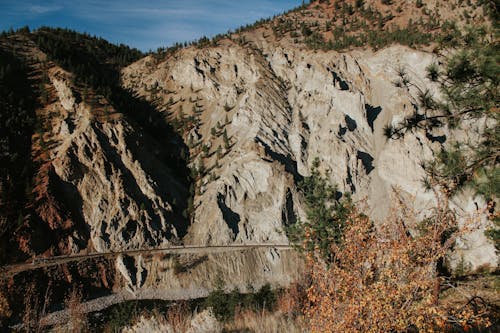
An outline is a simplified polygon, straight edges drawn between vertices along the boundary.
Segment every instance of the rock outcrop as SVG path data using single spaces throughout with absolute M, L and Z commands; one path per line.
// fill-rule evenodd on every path
M 33 152 L 38 168 L 35 178 L 35 207 L 41 221 L 55 234 L 60 236 L 49 235 L 49 238 L 56 238 L 60 246 L 56 248 L 46 244 L 51 254 L 73 254 L 81 251 L 96 252 L 122 251 L 128 249 L 163 247 L 179 237 L 176 227 L 181 221 L 181 212 L 176 211 L 172 202 L 185 200 L 187 193 L 185 185 L 177 180 L 162 156 L 162 144 L 152 139 L 149 134 L 118 111 L 102 96 L 95 94 L 90 88 L 75 85 L 74 76 L 52 62 L 46 62 L 46 56 L 30 40 L 22 39 L 23 49 L 17 51 L 33 68 L 39 75 L 32 78 L 34 84 L 38 83 L 46 96 L 36 114 L 41 128 L 34 136 Z M 48 65 L 40 69 L 42 60 Z M 35 233 L 32 238 L 43 237 Z M 45 81 L 39 82 L 44 75 Z
M 379 51 L 359 50 L 344 53 L 300 50 L 274 45 L 242 47 L 227 40 L 219 46 L 200 50 L 192 48 L 179 51 L 172 57 L 159 61 L 150 56 L 124 69 L 122 81 L 125 87 L 150 100 L 154 97 L 159 109 L 171 118 L 192 117 L 195 124 L 185 135 L 186 142 L 191 141 L 191 167 L 206 169 L 197 183 L 193 221 L 185 240 L 194 244 L 226 244 L 232 242 L 286 242 L 282 227 L 304 217 L 303 208 L 295 183 L 308 173 L 313 160 L 319 158 L 322 170 L 342 193 L 351 192 L 356 200 L 366 200 L 370 216 L 376 221 L 385 218 L 392 207 L 391 196 L 396 188 L 417 211 L 427 211 L 434 203 L 434 196 L 425 190 L 422 181 L 425 174 L 421 166 L 423 161 L 430 160 L 445 142 L 448 133 L 417 132 L 400 140 L 388 140 L 383 133 L 385 125 L 399 122 L 418 108 L 418 93 L 427 89 L 439 96 L 438 87 L 426 78 L 426 67 L 437 60 L 436 55 L 396 45 Z M 470 264 L 472 269 L 485 266 L 496 267 L 496 256 L 492 245 L 480 231 L 463 242 L 476 244 L 461 252 L 460 258 Z M 462 194 L 453 204 L 465 220 L 475 212 L 474 197 Z M 412 83 L 411 88 L 397 86 L 402 69 Z M 230 144 L 225 146 L 220 135 L 227 132 Z M 147 89 L 147 85 L 158 87 L 153 97 Z
M 134 120 L 133 111 L 116 110 L 112 103 L 89 87 L 80 84 L 72 74 L 53 63 L 27 38 L 11 43 L 24 46 L 18 52 L 39 75 L 32 78 L 35 85 L 42 84 L 47 96 L 37 113 L 42 129 L 33 136 L 33 155 L 37 162 L 35 205 L 37 215 L 52 238 L 41 250 L 31 248 L 31 253 L 70 254 L 81 252 L 122 252 L 127 250 L 165 247 L 172 244 L 207 245 L 250 244 L 287 244 L 284 227 L 305 218 L 305 207 L 297 184 L 309 173 L 313 161 L 319 158 L 321 171 L 338 189 L 338 196 L 351 192 L 355 200 L 366 202 L 366 213 L 376 222 L 383 220 L 393 207 L 392 196 L 395 190 L 413 207 L 424 215 L 435 203 L 434 195 L 424 190 L 422 162 L 433 158 L 450 136 L 449 129 L 433 133 L 418 131 L 399 140 L 387 140 L 383 133 L 386 124 L 395 124 L 419 109 L 418 94 L 427 90 L 439 97 L 438 87 L 426 77 L 426 67 L 441 60 L 436 54 L 395 44 L 377 51 L 361 47 L 341 52 L 310 49 L 288 37 L 278 38 L 271 27 L 266 25 L 233 34 L 201 48 L 193 46 L 164 54 L 149 55 L 121 70 L 120 83 L 128 98 L 144 101 L 154 108 L 154 122 L 167 121 L 177 131 L 178 141 L 160 139 Z M 179 257 L 120 254 L 114 268 L 122 275 L 115 287 L 125 289 L 138 297 L 185 298 L 206 296 L 213 288 L 217 277 L 222 277 L 228 288 L 258 287 L 267 282 L 284 286 L 300 276 L 302 263 L 296 253 L 269 248 L 237 252 Z M 470 270 L 498 268 L 494 245 L 484 236 L 485 217 L 479 216 L 484 228 L 462 238 L 450 258 L 450 267 L 466 264 Z M 170 163 L 166 147 L 180 143 L 187 145 L 186 163 L 191 172 L 192 185 L 180 178 Z M 485 203 L 466 192 L 453 199 L 452 206 L 464 222 Z M 402 72 L 412 85 L 397 84 Z M 299 12 L 277 19 L 296 18 Z M 322 10 L 311 5 L 307 13 Z M 40 73 L 45 73 L 49 81 L 42 81 Z M 303 13 L 305 23 L 310 17 Z

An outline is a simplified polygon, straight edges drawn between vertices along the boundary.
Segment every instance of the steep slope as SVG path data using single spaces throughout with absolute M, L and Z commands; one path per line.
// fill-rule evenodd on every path
M 185 182 L 177 179 L 168 162 L 168 151 L 136 122 L 130 121 L 103 96 L 95 93 L 92 88 L 82 83 L 73 75 L 47 59 L 46 55 L 29 39 L 20 35 L 13 35 L 4 42 L 3 48 L 9 49 L 27 63 L 33 72 L 31 81 L 39 90 L 40 107 L 35 111 L 39 128 L 33 137 L 32 152 L 36 167 L 34 178 L 34 201 L 28 204 L 34 209 L 24 228 L 19 232 L 21 249 L 29 255 L 48 251 L 51 255 L 76 253 L 83 250 L 92 252 L 163 246 L 180 237 L 186 228 L 181 208 L 171 203 L 186 201 L 187 191 Z M 50 237 L 41 237 L 42 232 Z
M 367 213 L 376 220 L 384 219 L 392 207 L 394 188 L 417 210 L 424 212 L 434 204 L 433 193 L 426 192 L 421 181 L 425 174 L 420 164 L 432 158 L 445 142 L 450 133 L 421 131 L 398 141 L 387 140 L 382 131 L 387 124 L 396 123 L 419 108 L 419 94 L 427 89 L 434 95 L 439 95 L 438 87 L 426 78 L 426 67 L 440 60 L 439 55 L 394 45 L 377 52 L 362 49 L 340 52 L 311 50 L 306 38 L 323 25 L 317 21 L 328 19 L 334 24 L 350 10 L 333 3 L 327 5 L 320 1 L 260 25 L 254 29 L 244 30 L 206 45 L 184 49 L 171 54 L 147 57 L 124 69 L 122 79 L 124 86 L 154 103 L 159 111 L 175 123 L 190 148 L 190 165 L 197 177 L 192 224 L 185 241 L 197 244 L 223 244 L 234 242 L 286 241 L 282 227 L 304 217 L 300 195 L 295 184 L 308 172 L 313 160 L 319 157 L 321 167 L 333 183 L 339 186 L 339 193 L 352 192 L 357 201 L 367 199 Z M 390 12 L 395 24 L 380 27 L 379 34 L 386 35 L 409 23 L 409 12 L 422 11 L 424 20 L 434 20 L 441 13 L 443 18 L 438 25 L 450 18 L 463 23 L 448 3 L 440 7 L 431 1 L 421 8 L 405 1 L 387 7 L 375 1 L 367 1 L 362 7 L 354 9 L 353 17 L 372 9 Z M 463 259 L 473 268 L 496 267 L 497 259 L 492 245 L 480 230 L 472 234 L 455 256 L 452 266 Z M 466 193 L 455 199 L 454 206 L 464 220 L 483 202 Z M 289 21 L 294 22 L 287 34 L 276 34 L 276 26 Z M 412 84 L 411 88 L 396 84 L 403 73 Z M 478 7 L 470 8 L 475 14 L 471 20 L 485 21 Z M 300 26 L 309 27 L 313 32 L 302 31 L 303 41 L 294 36 Z M 433 29 L 427 24 L 422 24 L 421 36 Z M 395 12 L 403 13 L 396 19 Z
M 44 46 L 33 34 L 21 33 L 3 37 L 1 48 L 27 65 L 27 79 L 33 88 L 38 102 L 34 111 L 36 126 L 31 142 L 33 196 L 27 199 L 24 220 L 15 232 L 4 234 L 7 240 L 11 238 L 21 253 L 17 254 L 14 246 L 6 251 L 6 261 L 19 261 L 28 256 L 44 257 L 101 252 L 120 252 L 132 249 L 160 248 L 181 242 L 188 229 L 189 180 L 182 165 L 183 144 L 147 102 L 133 96 L 116 85 L 100 85 L 99 76 L 94 79 L 87 77 L 96 73 L 80 70 L 80 77 L 69 71 L 77 62 L 62 68 L 53 49 L 45 48 L 49 55 L 43 52 L 33 40 Z M 206 296 L 213 287 L 217 276 L 224 276 L 228 286 L 244 288 L 250 285 L 260 286 L 270 281 L 275 285 L 290 283 L 299 277 L 297 256 L 293 254 L 282 259 L 280 251 L 256 249 L 236 254 L 232 251 L 220 254 L 176 257 L 142 255 L 120 256 L 114 261 L 100 259 L 20 274 L 1 286 L 3 292 L 9 295 L 9 304 L 21 314 L 23 296 L 33 280 L 33 289 L 42 298 L 48 281 L 57 290 L 50 298 L 55 307 L 65 299 L 65 291 L 78 280 L 84 285 L 84 299 L 107 295 L 113 290 L 123 296 L 123 288 L 137 298 L 160 298 L 171 299 Z M 41 30 L 43 34 L 52 42 L 51 31 Z M 111 297 L 110 305 L 124 299 Z
M 0 227 L 2 231 L 0 235 L 0 262 L 5 262 L 7 258 L 7 249 L 14 248 L 15 242 L 8 236 L 23 222 L 26 212 L 25 205 L 29 198 L 30 186 L 33 170 L 31 159 L 31 136 L 34 130 L 36 101 L 35 94 L 27 78 L 27 66 L 8 51 L 0 49 L 0 137 Z
M 187 222 L 184 216 L 189 194 L 189 179 L 185 176 L 184 168 L 178 168 L 182 146 L 171 131 L 161 131 L 141 126 L 138 120 L 147 125 L 148 115 L 141 114 L 135 121 L 132 112 L 146 112 L 150 105 L 124 92 L 117 86 L 108 88 L 114 103 L 95 90 L 106 90 L 62 68 L 51 59 L 57 60 L 52 53 L 48 57 L 34 41 L 37 37 L 25 32 L 2 37 L 0 44 L 2 52 L 24 64 L 27 85 L 24 89 L 27 94 L 31 91 L 36 102 L 31 109 L 31 132 L 26 133 L 30 140 L 26 143 L 4 141 L 18 150 L 10 153 L 13 157 L 22 152 L 21 148 L 28 151 L 24 157 L 28 174 L 18 181 L 27 187 L 27 195 L 17 203 L 7 186 L 0 188 L 9 201 L 2 205 L 1 218 L 6 231 L 0 235 L 6 245 L 2 252 L 3 263 L 19 262 L 27 257 L 42 257 L 165 247 L 178 242 L 186 232 Z M 19 320 L 18 314 L 22 314 L 25 294 L 41 303 L 44 294 L 50 292 L 50 303 L 57 308 L 76 285 L 83 286 L 82 294 L 86 299 L 107 294 L 126 285 L 129 273 L 120 274 L 120 262 L 98 258 L 91 261 L 62 265 L 53 269 L 38 269 L 9 278 L 2 273 L 1 292 L 9 296 L 9 302 L 15 314 L 13 321 Z M 12 202 L 22 209 L 9 215 Z M 8 163 L 9 171 L 17 167 Z M 1 179 L 10 181 L 9 174 Z M 15 124 L 7 115 L 6 121 Z
M 33 179 L 33 198 L 26 197 L 20 228 L 10 234 L 24 254 L 15 257 L 132 250 L 162 247 L 180 243 L 196 245 L 259 244 L 287 244 L 284 227 L 305 218 L 303 200 L 297 184 L 310 173 L 312 162 L 319 158 L 321 170 L 338 189 L 338 198 L 349 191 L 376 223 L 388 215 L 395 204 L 394 189 L 411 206 L 424 213 L 435 204 L 433 195 L 424 190 L 422 162 L 432 158 L 450 136 L 449 129 L 438 132 L 419 131 L 398 141 L 385 139 L 384 126 L 400 121 L 420 108 L 418 95 L 426 89 L 439 96 L 438 87 L 426 77 L 426 67 L 443 59 L 436 41 L 456 31 L 444 21 L 467 22 L 462 11 L 466 9 L 472 23 L 487 22 L 479 7 L 454 1 L 443 4 L 436 1 L 397 1 L 391 6 L 374 1 L 320 1 L 246 29 L 201 44 L 142 57 L 88 37 L 61 30 L 45 29 L 2 37 L 1 48 L 29 66 L 26 74 L 36 97 L 31 142 L 23 145 L 31 154 L 32 172 L 21 179 Z M 243 291 L 263 284 L 286 285 L 299 277 L 303 265 L 295 252 L 269 248 L 186 256 L 123 254 L 100 266 L 98 276 L 107 292 L 115 291 L 118 296 L 109 298 L 109 304 L 126 299 L 178 299 L 206 296 L 220 277 L 229 289 L 236 287 Z M 497 257 L 493 246 L 480 229 L 462 239 L 450 260 L 450 267 L 469 262 L 471 269 L 497 269 Z M 485 203 L 466 192 L 455 198 L 452 206 L 464 220 Z M 409 18 L 418 12 L 422 20 L 417 25 Z M 408 86 L 400 84 L 402 74 L 413 84 Z M 18 217 L 9 214 L 10 224 Z M 367 32 L 370 25 L 378 27 Z

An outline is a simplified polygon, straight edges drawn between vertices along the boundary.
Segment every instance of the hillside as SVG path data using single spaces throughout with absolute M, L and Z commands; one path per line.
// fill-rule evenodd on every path
M 428 77 L 426 67 L 442 62 L 462 28 L 471 25 L 492 26 L 490 2 L 448 1 L 316 1 L 276 17 L 209 40 L 204 38 L 186 47 L 176 47 L 145 55 L 124 45 L 115 46 L 101 39 L 62 29 L 44 28 L 31 32 L 24 30 L 0 36 L 1 151 L 0 202 L 0 263 L 10 264 L 36 257 L 114 252 L 120 254 L 37 269 L 6 278 L 0 290 L 16 312 L 10 322 L 19 321 L 25 287 L 35 280 L 32 290 L 42 290 L 47 281 L 52 280 L 51 310 L 55 310 L 75 283 L 83 285 L 83 301 L 101 297 L 106 306 L 128 299 L 180 299 L 206 297 L 222 278 L 227 290 L 250 291 L 270 282 L 275 287 L 288 285 L 298 279 L 305 267 L 301 256 L 289 250 L 258 248 L 238 251 L 181 256 L 142 253 L 128 255 L 123 251 L 162 248 L 174 245 L 215 246 L 241 244 L 289 244 L 285 228 L 307 218 L 304 195 L 299 185 L 317 159 L 320 171 L 336 189 L 337 199 L 350 194 L 376 224 L 388 216 L 396 204 L 395 193 L 423 216 L 435 205 L 435 196 L 424 188 L 422 163 L 435 157 L 451 137 L 469 137 L 467 129 L 418 130 L 399 140 L 388 140 L 383 129 L 422 109 L 420 93 L 426 90 L 439 97 L 441 88 Z M 449 270 L 466 268 L 470 272 L 498 270 L 498 258 L 493 243 L 484 234 L 488 219 L 480 215 L 481 228 L 465 235 L 446 258 Z M 451 205 L 462 221 L 485 205 L 484 199 L 467 190 L 453 197 Z M 397 84 L 402 72 L 411 86 Z

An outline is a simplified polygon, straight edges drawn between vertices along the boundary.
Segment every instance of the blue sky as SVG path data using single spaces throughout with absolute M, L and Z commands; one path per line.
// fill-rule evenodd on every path
M 107 1 L 89 0 L 37 0 L 30 1 L 16 0 L 0 0 L 0 30 L 6 30 L 11 27 L 15 29 L 27 25 L 33 29 L 45 25 L 56 27 L 63 27 L 100 36 L 114 43 L 123 43 L 144 50 L 155 49 L 161 46 L 169 46 L 175 42 L 191 41 L 204 35 L 212 36 L 254 21 L 277 14 L 300 5 L 302 0 L 189 0 L 111 0 Z

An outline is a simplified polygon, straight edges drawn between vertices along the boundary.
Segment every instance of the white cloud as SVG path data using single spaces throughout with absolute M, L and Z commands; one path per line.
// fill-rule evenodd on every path
M 64 7 L 57 5 L 28 5 L 27 9 L 31 14 L 40 15 L 61 10 Z

